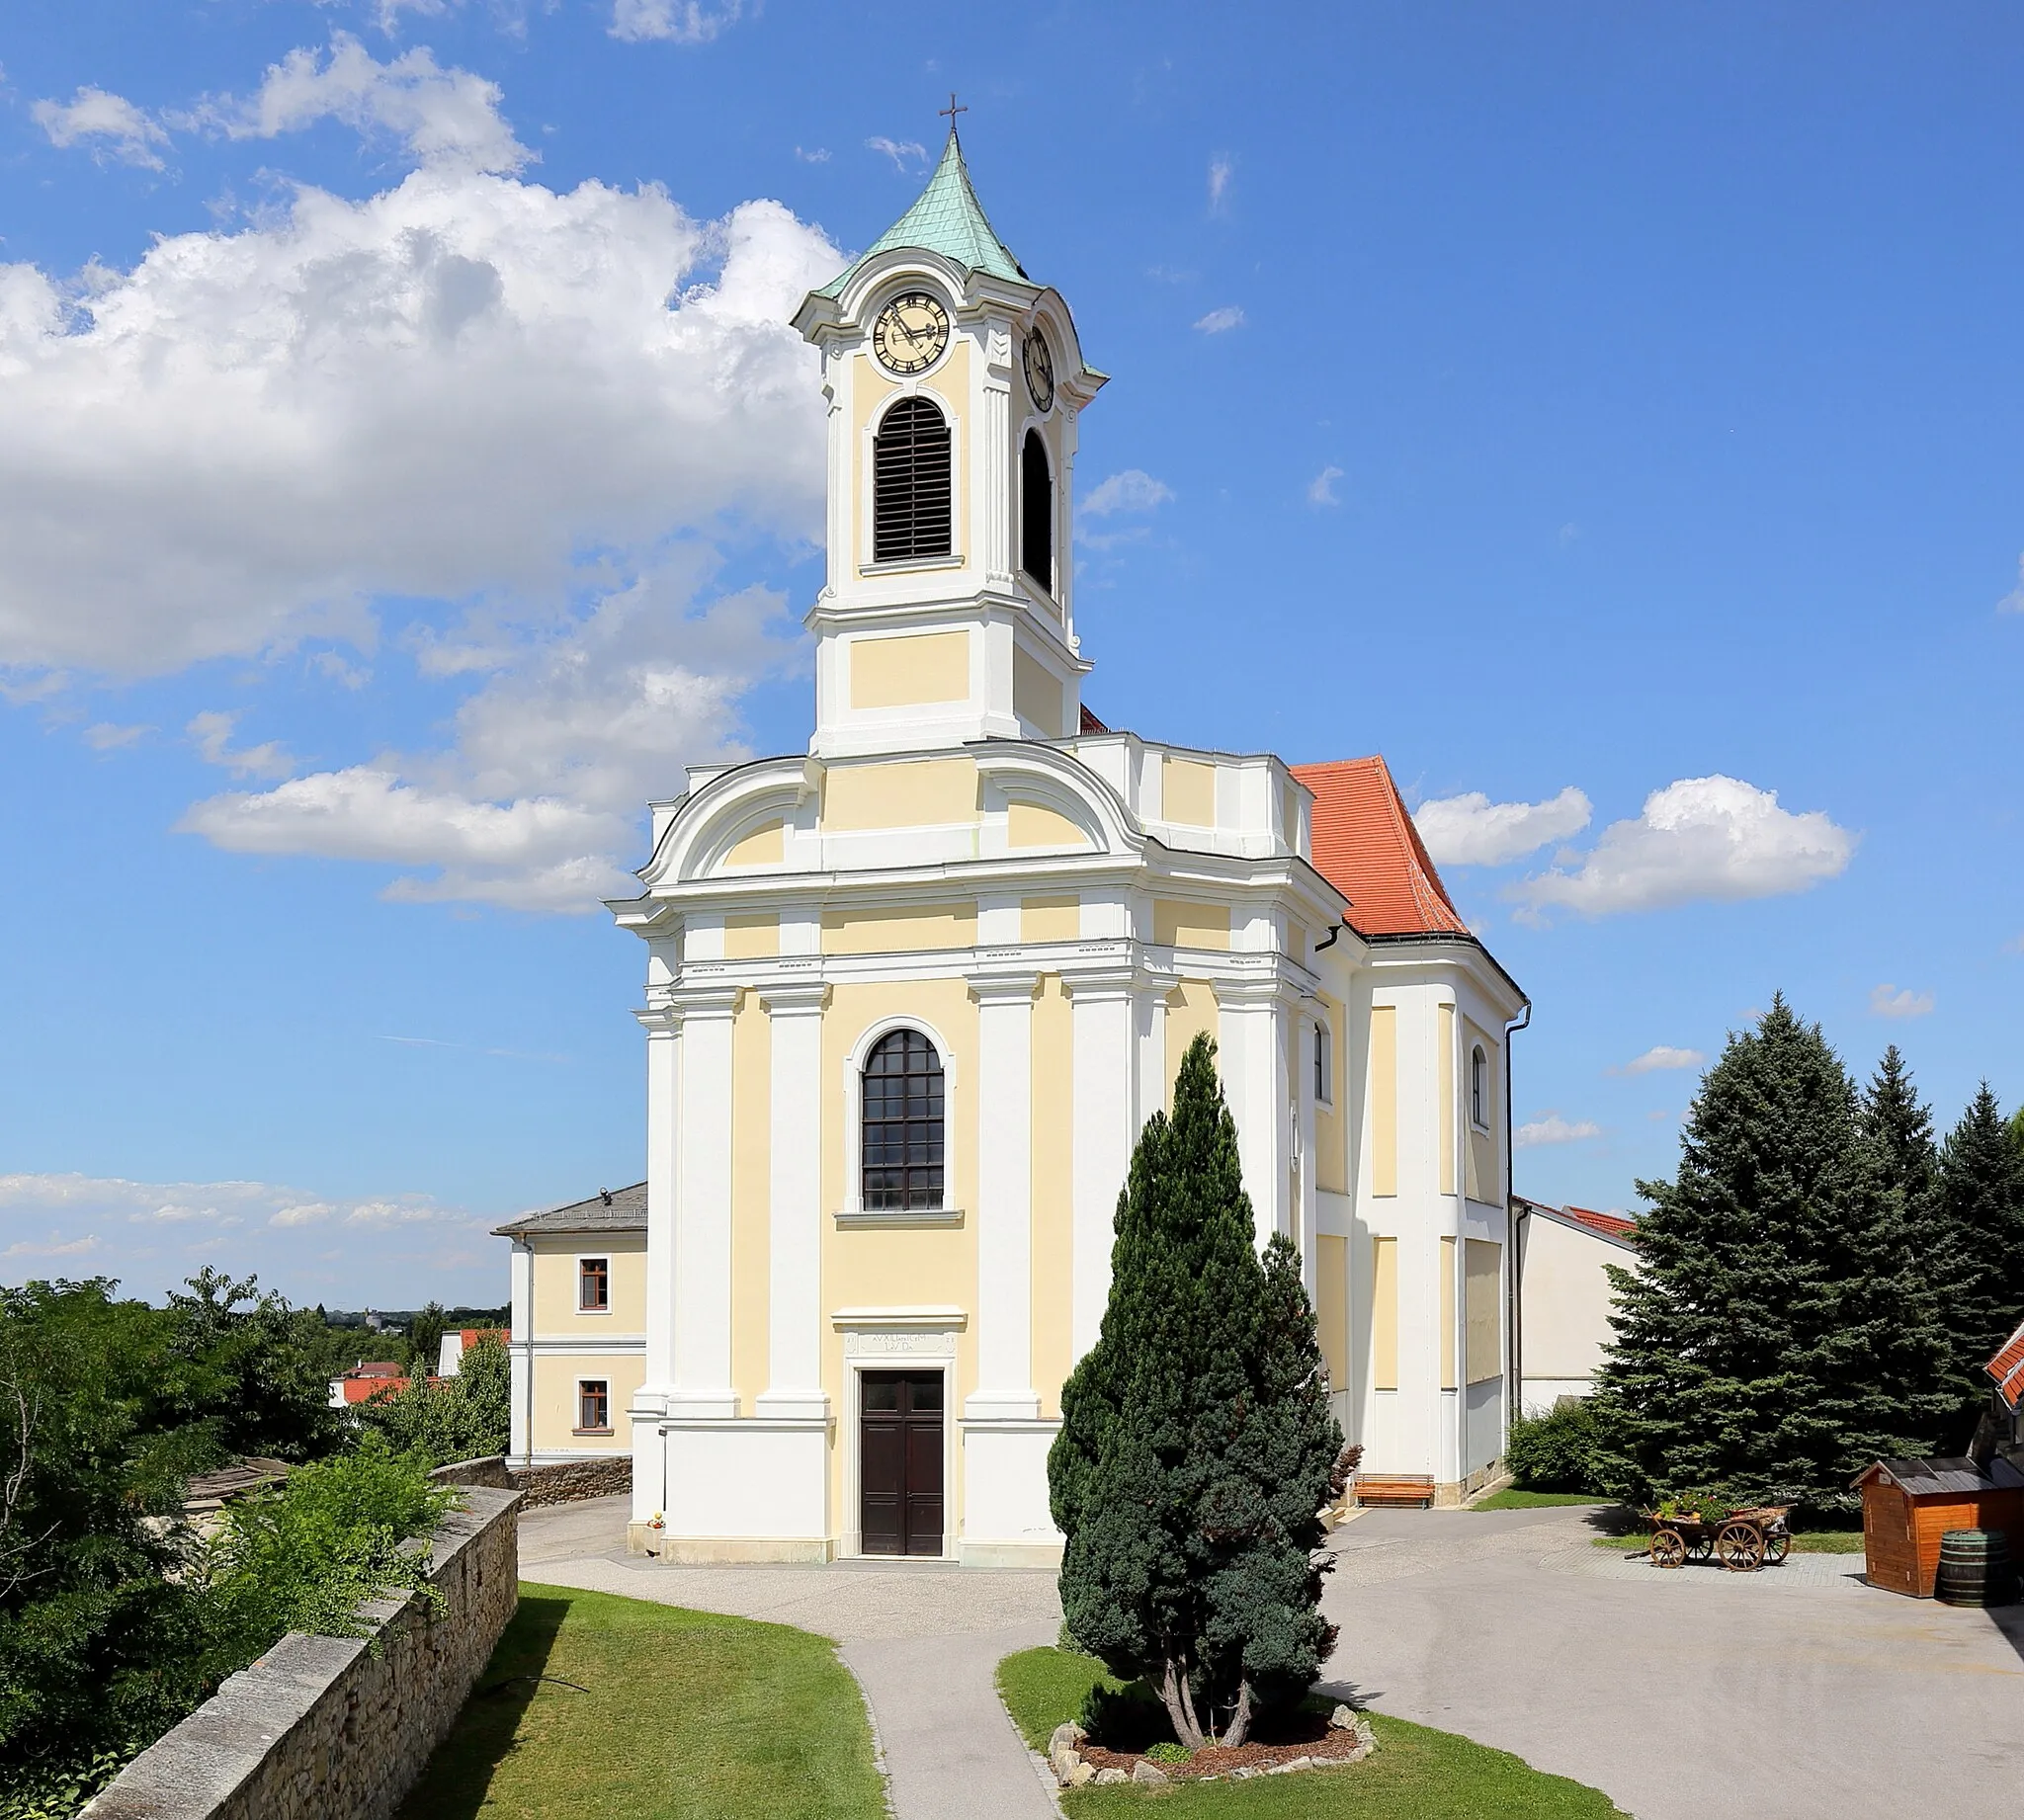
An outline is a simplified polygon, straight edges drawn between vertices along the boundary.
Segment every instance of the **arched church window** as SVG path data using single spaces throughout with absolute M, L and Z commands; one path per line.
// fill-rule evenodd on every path
M 1480 1044 L 1473 1047 L 1471 1062 L 1471 1116 L 1473 1124 L 1487 1129 L 1488 1095 L 1487 1090 L 1487 1055 Z
M 885 414 L 874 441 L 874 559 L 882 562 L 950 555 L 952 551 L 952 464 L 950 424 L 932 400 L 919 395 L 902 398 Z
M 1054 554 L 1053 550 L 1054 501 L 1051 469 L 1045 445 L 1037 430 L 1029 430 L 1023 443 L 1021 465 L 1021 565 L 1025 573 L 1051 595 L 1054 589 Z
M 944 1204 L 944 1071 L 934 1044 L 922 1031 L 901 1027 L 880 1037 L 866 1060 L 862 1082 L 862 1203 L 865 1210 L 938 1208 Z

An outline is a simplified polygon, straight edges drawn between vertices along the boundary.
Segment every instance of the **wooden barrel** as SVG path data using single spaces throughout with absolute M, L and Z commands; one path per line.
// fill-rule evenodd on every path
M 1942 1534 L 1935 1591 L 1936 1600 L 1955 1606 L 1976 1607 L 2006 1605 L 2016 1598 L 2016 1589 L 2004 1533 L 1998 1530 L 1967 1530 L 1946 1532 Z

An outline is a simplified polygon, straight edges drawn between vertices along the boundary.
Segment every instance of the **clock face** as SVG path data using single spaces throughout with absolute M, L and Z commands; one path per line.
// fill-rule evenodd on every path
M 922 372 L 938 359 L 948 344 L 950 324 L 948 314 L 940 299 L 927 291 L 912 291 L 895 298 L 878 315 L 873 332 L 874 351 L 882 366 L 898 376 Z
M 1054 378 L 1052 355 L 1041 329 L 1035 328 L 1026 335 L 1023 347 L 1023 363 L 1030 393 L 1038 410 L 1044 414 L 1051 410 L 1054 395 Z

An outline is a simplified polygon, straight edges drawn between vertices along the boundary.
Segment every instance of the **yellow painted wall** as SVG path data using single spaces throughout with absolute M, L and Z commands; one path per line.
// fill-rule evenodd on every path
M 1078 938 L 1080 931 L 1080 899 L 1072 895 L 1025 898 L 1021 902 L 1021 940 L 1026 943 L 1070 941 Z
M 632 1440 L 625 1413 L 644 1378 L 644 1354 L 632 1354 L 609 1357 L 538 1354 L 533 1357 L 530 1410 L 530 1445 L 536 1451 L 630 1452 Z M 613 1435 L 574 1435 L 577 1379 L 601 1377 L 608 1382 Z
M 1219 1034 L 1219 1008 L 1213 984 L 1204 980 L 1183 979 L 1167 994 L 1165 1026 L 1165 1078 L 1163 1086 L 1163 1105 L 1171 1112 L 1174 1081 L 1189 1045 L 1198 1034 L 1207 1034 L 1213 1040 Z
M 1320 1001 L 1322 1022 L 1326 1025 L 1330 1052 L 1327 1071 L 1333 1098 L 1332 1106 L 1317 1104 L 1315 1112 L 1315 1182 L 1320 1191 L 1340 1193 L 1347 1192 L 1347 1159 L 1344 1079 L 1346 1018 L 1341 1004 L 1324 995 Z M 1306 1063 L 1311 1075 L 1311 1055 Z
M 1347 1290 L 1347 1238 L 1323 1234 L 1317 1237 L 1315 1259 L 1316 1284 L 1315 1313 L 1318 1337 L 1328 1370 L 1331 1390 L 1349 1388 L 1348 1301 Z
M 1440 1382 L 1443 1389 L 1458 1388 L 1455 1329 L 1456 1303 L 1456 1239 L 1445 1235 L 1440 1240 L 1439 1264 L 1440 1291 L 1439 1307 Z
M 849 643 L 850 699 L 852 708 L 871 709 L 965 701 L 970 694 L 970 633 L 965 629 L 929 633 L 856 638 Z
M 1373 1241 L 1372 1372 L 1374 1389 L 1394 1390 L 1398 1388 L 1398 1317 L 1397 1239 L 1378 1236 Z
M 779 952 L 779 918 L 775 913 L 731 914 L 724 919 L 723 951 L 725 959 L 765 958 L 777 956 Z
M 547 1338 L 572 1334 L 595 1340 L 611 1333 L 641 1335 L 646 1327 L 645 1269 L 646 1234 L 639 1232 L 542 1236 L 533 1240 L 533 1315 L 536 1337 Z M 589 1256 L 606 1256 L 610 1261 L 610 1312 L 585 1315 L 577 1310 L 577 1259 Z
M 1230 919 L 1227 907 L 1174 899 L 1155 899 L 1154 904 L 1154 943 L 1162 945 L 1225 951 L 1229 948 Z
M 1466 1295 L 1465 1305 L 1467 1381 L 1472 1384 L 1502 1374 L 1500 1273 L 1501 1246 L 1493 1241 L 1470 1239 L 1465 1242 Z
M 1013 800 L 1008 805 L 1007 845 L 1015 849 L 1067 847 L 1087 849 L 1091 844 L 1084 830 L 1067 817 L 1047 805 Z
M 1014 645 L 1014 710 L 1021 718 L 1042 729 L 1046 737 L 1060 737 L 1064 730 L 1064 692 L 1062 684 L 1042 664 L 1022 647 Z
M 820 826 L 827 833 L 951 824 L 976 820 L 976 765 L 968 757 L 886 764 L 830 766 L 823 775 Z
M 825 1217 L 821 1242 L 823 1383 L 837 1411 L 849 1410 L 842 1338 L 828 1318 L 835 1308 L 867 1306 L 976 1306 L 975 1225 L 977 1204 L 976 1008 L 964 979 L 838 983 L 822 1019 L 822 1080 L 842 1083 L 850 1057 L 869 1028 L 888 1018 L 917 1017 L 947 1044 L 952 1071 L 945 1085 L 946 1129 L 953 1166 L 949 1180 L 950 1203 L 966 1212 L 962 1227 L 849 1227 Z M 822 1205 L 831 1211 L 847 1204 L 848 1172 L 857 1160 L 846 1155 L 844 1118 L 825 1118 L 822 1136 Z M 956 1366 L 949 1385 L 951 1418 L 976 1380 L 974 1322 L 959 1334 Z M 832 1448 L 832 1500 L 845 1530 L 857 1528 L 858 1514 L 846 1508 L 843 1449 Z M 946 1534 L 960 1535 L 962 1481 L 960 1471 L 946 1485 Z
M 883 907 L 861 911 L 824 911 L 821 941 L 824 954 L 862 954 L 974 947 L 976 923 L 973 901 L 900 908 Z
M 1073 1063 L 1071 1006 L 1057 975 L 1044 975 L 1040 981 L 1032 1017 L 1032 1284 L 1034 1383 L 1046 1418 L 1059 1415 L 1059 1390 L 1071 1365 L 1070 1297 L 1072 1186 Z
M 1438 1007 L 1437 1055 L 1439 1126 L 1438 1192 L 1443 1195 L 1455 1194 L 1455 1128 L 1456 1113 L 1455 1046 L 1455 1007 L 1445 1004 Z
M 754 1399 L 767 1387 L 770 1236 L 771 1021 L 755 991 L 741 992 L 732 1032 L 732 1122 L 731 1145 L 732 1226 L 731 1287 L 732 1382 L 749 1414 Z
M 726 852 L 722 864 L 726 867 L 740 867 L 782 864 L 784 857 L 784 822 L 773 819 L 746 834 Z
M 1216 826 L 1216 768 L 1213 764 L 1166 755 L 1162 762 L 1162 819 L 1173 823 L 1210 828 Z
M 1397 1103 L 1396 1007 L 1373 1006 L 1370 1018 L 1370 1079 L 1368 1100 L 1371 1128 L 1371 1183 L 1374 1196 L 1397 1195 Z

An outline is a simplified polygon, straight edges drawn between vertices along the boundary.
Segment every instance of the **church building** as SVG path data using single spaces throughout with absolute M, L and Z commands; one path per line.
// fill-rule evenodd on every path
M 548 1267 L 576 1326 L 575 1278 L 637 1263 L 640 1344 L 594 1366 L 611 1441 L 633 1451 L 632 1544 L 678 1560 L 723 1562 L 902 1554 L 1007 1566 L 1056 1561 L 1045 1470 L 1065 1375 L 1096 1337 L 1106 1307 L 1114 1211 L 1139 1125 L 1166 1103 L 1181 1054 L 1198 1031 L 1212 1034 L 1261 1238 L 1280 1230 L 1299 1245 L 1341 1423 L 1374 1472 L 1425 1475 L 1442 1503 L 1484 1481 L 1499 1458 L 1512 1402 L 1506 1041 L 1528 1002 L 1452 906 L 1381 758 L 1299 766 L 1109 729 L 1082 703 L 1092 661 L 1074 618 L 1071 497 L 1079 420 L 1106 380 L 1085 357 L 1066 300 L 1030 277 L 987 222 L 953 132 L 921 198 L 858 262 L 801 303 L 795 324 L 819 352 L 827 421 L 827 580 L 805 619 L 815 641 L 815 722 L 806 752 L 689 771 L 682 795 L 656 804 L 639 893 L 610 908 L 645 945 L 647 1170 L 639 1240 L 577 1230 L 616 1218 L 609 1201 L 517 1236 L 538 1309 Z M 568 1441 L 536 1433 L 517 1419 L 516 1451 L 559 1458 Z M 530 1407 L 567 1424 L 570 1395 L 532 1387 Z M 549 1356 L 532 1335 L 515 1370 L 530 1385 Z

